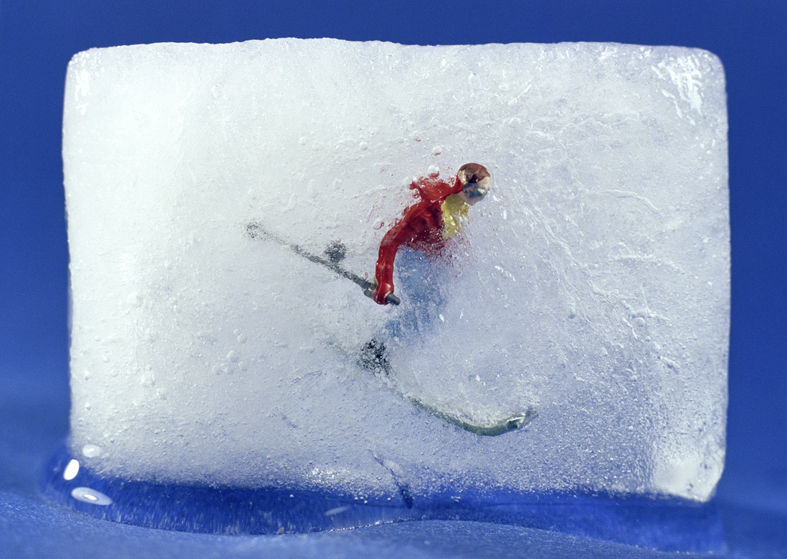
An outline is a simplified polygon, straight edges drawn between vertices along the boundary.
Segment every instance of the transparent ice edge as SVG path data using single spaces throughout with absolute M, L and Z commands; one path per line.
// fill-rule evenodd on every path
M 500 491 L 457 491 L 446 486 L 426 496 L 411 493 L 407 486 L 400 487 L 400 497 L 394 501 L 389 495 L 354 497 L 345 494 L 276 486 L 255 489 L 203 485 L 165 484 L 98 475 L 80 463 L 64 443 L 50 460 L 41 479 L 40 492 L 45 499 L 61 506 L 107 520 L 152 528 L 201 533 L 264 535 L 288 533 L 304 533 L 361 527 L 393 522 L 427 520 L 454 520 L 496 523 L 546 530 L 666 551 L 705 553 L 720 551 L 723 546 L 722 521 L 715 502 L 703 503 L 657 495 L 624 496 L 595 493 L 515 493 Z

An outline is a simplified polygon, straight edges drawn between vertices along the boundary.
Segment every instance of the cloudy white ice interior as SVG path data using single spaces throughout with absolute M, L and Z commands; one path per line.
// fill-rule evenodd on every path
M 729 249 L 726 106 L 723 67 L 714 55 L 697 49 L 606 44 L 528 44 L 434 47 L 287 39 L 221 45 L 163 44 L 88 50 L 75 56 L 69 65 L 65 97 L 64 156 L 72 296 L 71 449 L 91 469 L 132 479 L 254 487 L 300 487 L 363 496 L 398 495 L 403 480 L 414 494 L 428 495 L 441 487 L 496 492 L 590 491 L 617 494 L 663 494 L 703 501 L 711 496 L 724 466 L 729 308 Z M 493 177 L 490 195 L 470 209 L 470 222 L 437 259 L 420 263 L 416 254 L 399 253 L 395 280 L 402 305 L 377 306 L 357 285 L 275 242 L 246 234 L 250 222 L 319 256 L 333 240 L 347 247 L 342 267 L 371 280 L 381 238 L 414 199 L 409 182 L 433 172 L 449 180 L 468 161 L 486 165 Z M 470 421 L 484 422 L 536 406 L 540 414 L 527 428 L 491 438 L 468 433 L 412 405 L 407 396 Z M 362 347 L 374 338 L 384 342 L 392 373 L 384 379 L 358 365 Z M 400 276 L 411 265 L 433 279 L 422 293 L 409 293 Z M 414 331 L 405 320 L 418 304 L 431 316 Z

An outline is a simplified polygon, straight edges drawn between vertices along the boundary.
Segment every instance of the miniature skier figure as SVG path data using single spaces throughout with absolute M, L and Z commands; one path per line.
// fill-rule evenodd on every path
M 376 289 L 373 296 L 374 301 L 382 305 L 388 304 L 385 297 L 394 292 L 393 277 L 394 263 L 398 249 L 403 245 L 419 251 L 431 258 L 440 253 L 445 241 L 455 236 L 466 221 L 469 207 L 486 197 L 490 187 L 490 174 L 484 166 L 476 163 L 467 163 L 460 168 L 452 185 L 435 177 L 420 178 L 410 186 L 417 191 L 420 201 L 406 209 L 402 218 L 385 235 L 380 245 L 375 276 Z
M 450 267 L 431 264 L 443 251 L 446 240 L 455 236 L 466 222 L 469 208 L 485 197 L 490 189 L 491 176 L 484 166 L 471 162 L 460 168 L 452 184 L 433 176 L 419 178 L 411 184 L 420 199 L 405 210 L 403 215 L 384 236 L 380 246 L 374 281 L 370 281 L 344 268 L 342 264 L 346 254 L 346 246 L 340 241 L 332 241 L 321 256 L 268 230 L 263 223 L 254 221 L 245 224 L 246 237 L 277 243 L 303 258 L 330 270 L 360 286 L 365 294 L 381 305 L 399 305 L 400 300 L 393 292 L 394 261 L 400 248 L 404 247 L 399 260 L 399 280 L 407 297 L 405 302 L 380 331 L 358 350 L 340 350 L 345 354 L 355 354 L 358 366 L 380 378 L 395 392 L 415 407 L 449 424 L 476 435 L 495 436 L 523 428 L 537 416 L 538 410 L 533 407 L 489 421 L 478 422 L 455 412 L 439 408 L 415 394 L 408 393 L 398 387 L 398 382 L 389 358 L 389 346 L 397 349 L 416 340 L 430 339 L 425 335 L 443 316 L 439 313 L 445 301 L 443 295 L 450 292 Z
M 411 183 L 411 188 L 417 191 L 420 200 L 405 210 L 402 218 L 394 224 L 381 241 L 374 280 L 370 286 L 373 291 L 368 293 L 379 305 L 386 305 L 392 299 L 394 288 L 393 282 L 394 262 L 401 246 L 406 248 L 400 259 L 403 269 L 400 275 L 408 293 L 409 305 L 397 318 L 386 325 L 384 336 L 376 336 L 361 349 L 359 363 L 365 369 L 387 376 L 391 374 L 387 345 L 382 338 L 399 339 L 423 335 L 437 317 L 443 302 L 439 287 L 443 282 L 444 267 L 433 267 L 428 263 L 440 255 L 447 240 L 455 236 L 467 220 L 468 208 L 487 196 L 490 186 L 490 174 L 484 166 L 469 162 L 460 168 L 452 185 L 438 177 L 422 177 Z
M 440 309 L 444 302 L 440 287 L 447 279 L 445 266 L 431 266 L 429 262 L 442 254 L 446 240 L 456 236 L 467 220 L 469 209 L 489 193 L 491 178 L 487 169 L 480 164 L 468 163 L 460 168 L 452 185 L 436 177 L 418 178 L 410 187 L 418 192 L 419 200 L 405 210 L 402 218 L 394 224 L 381 240 L 374 281 L 370 283 L 374 293 L 366 292 L 380 305 L 390 304 L 394 289 L 393 280 L 394 262 L 400 247 L 406 247 L 399 264 L 403 266 L 399 274 L 408 300 L 395 319 L 388 323 L 381 335 L 374 337 L 361 348 L 358 357 L 358 366 L 384 378 L 396 391 L 397 382 L 389 357 L 388 341 L 394 341 L 394 347 L 424 335 L 441 316 Z M 427 403 L 417 395 L 403 393 L 404 397 L 415 407 L 475 435 L 494 436 L 520 429 L 529 424 L 538 413 L 536 408 L 530 407 L 523 412 L 514 413 L 488 423 L 478 423 Z

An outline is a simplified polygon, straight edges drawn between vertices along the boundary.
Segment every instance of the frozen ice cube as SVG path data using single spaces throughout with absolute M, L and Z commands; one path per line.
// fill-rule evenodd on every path
M 67 69 L 63 146 L 73 302 L 71 364 L 71 448 L 101 448 L 84 456 L 90 468 L 134 479 L 260 487 L 274 485 L 328 489 L 356 495 L 428 495 L 441 487 L 518 492 L 580 491 L 670 495 L 703 501 L 710 497 L 723 469 L 729 312 L 729 246 L 726 105 L 722 65 L 712 54 L 698 49 L 584 43 L 422 47 L 380 43 L 283 39 L 220 45 L 162 44 L 89 50 L 75 56 Z M 406 249 L 397 256 L 395 282 L 402 305 L 378 307 L 355 281 L 309 255 L 371 280 L 381 238 L 415 199 L 409 182 L 432 173 L 448 180 L 467 162 L 483 163 L 493 176 L 491 193 L 468 212 L 469 222 L 436 260 Z M 525 428 L 486 438 L 456 425 L 484 425 L 538 407 L 538 416 Z

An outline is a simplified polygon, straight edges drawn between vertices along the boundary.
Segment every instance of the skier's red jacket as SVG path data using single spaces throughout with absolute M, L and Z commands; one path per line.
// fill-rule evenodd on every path
M 378 285 L 374 295 L 375 302 L 382 305 L 387 304 L 385 300 L 386 295 L 394 291 L 393 278 L 394 263 L 397 251 L 403 245 L 422 251 L 428 256 L 436 255 L 444 245 L 442 231 L 444 223 L 443 214 L 443 204 L 448 196 L 462 192 L 463 186 L 458 177 L 452 185 L 436 177 L 417 178 L 409 187 L 415 190 L 421 200 L 406 209 L 403 215 L 385 235 L 380 245 L 375 276 Z

